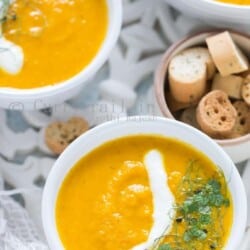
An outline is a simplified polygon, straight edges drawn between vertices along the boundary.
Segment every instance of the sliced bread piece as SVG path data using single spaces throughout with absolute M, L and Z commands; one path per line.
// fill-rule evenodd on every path
M 242 90 L 243 79 L 241 76 L 231 75 L 222 77 L 219 73 L 215 75 L 212 85 L 212 90 L 221 90 L 225 92 L 229 97 L 237 99 L 241 99 L 242 97 L 241 88 Z
M 244 80 L 242 88 L 242 96 L 244 100 L 247 104 L 248 105 L 250 106 L 250 73 Z
M 88 130 L 89 129 L 89 125 L 87 121 L 80 117 L 73 117 L 66 122 L 57 121 L 59 122 L 54 122 L 48 125 L 45 131 L 45 141 L 47 145 L 51 150 L 53 152 L 58 155 L 62 153 L 67 146 L 82 134 Z
M 249 133 L 250 133 L 250 107 L 243 101 L 237 101 L 233 103 L 233 105 L 235 108 L 237 112 L 237 116 L 236 123 L 232 132 L 229 136 L 228 138 L 237 138 L 245 135 Z
M 192 103 L 198 101 L 202 97 L 206 90 L 207 73 L 207 68 L 206 63 L 201 63 L 201 61 L 197 59 L 197 54 L 192 51 L 188 50 L 181 53 L 175 56 L 171 61 L 169 67 L 169 79 L 170 91 L 173 97 L 178 101 L 184 103 Z
M 235 109 L 228 98 L 228 95 L 224 92 L 220 90 L 214 90 L 203 97 L 199 104 L 197 109 L 196 116 L 198 123 L 203 131 L 209 135 L 214 138 L 222 138 L 226 136 L 229 136 L 233 129 L 236 123 L 237 113 Z
M 208 38 L 206 40 L 207 45 L 211 55 L 217 68 L 222 76 L 227 76 L 231 74 L 240 73 L 248 70 L 249 66 L 249 62 L 247 58 L 238 47 L 233 40 L 229 32 L 227 31 L 222 33 L 221 33 Z
M 210 80 L 213 78 L 216 72 L 216 67 L 208 49 L 204 47 L 194 47 L 192 48 L 187 49 L 181 53 L 183 54 L 181 55 L 189 55 L 194 58 L 192 59 L 198 61 L 202 64 L 206 64 L 207 72 L 207 79 Z

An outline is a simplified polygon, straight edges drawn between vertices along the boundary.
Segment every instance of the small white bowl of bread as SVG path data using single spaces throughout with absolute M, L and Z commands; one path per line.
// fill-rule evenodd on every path
M 208 31 L 193 35 L 178 42 L 170 47 L 164 55 L 155 75 L 155 93 L 157 102 L 163 115 L 170 118 L 179 120 L 192 126 L 204 132 L 219 143 L 231 157 L 235 163 L 243 161 L 250 157 L 250 66 L 249 62 L 250 58 L 250 36 L 245 34 L 234 31 Z

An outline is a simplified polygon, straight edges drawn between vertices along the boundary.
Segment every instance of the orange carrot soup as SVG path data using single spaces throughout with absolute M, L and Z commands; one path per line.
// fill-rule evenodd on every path
M 108 21 L 108 10 L 106 0 L 30 0 L 26 1 L 22 0 L 15 0 L 13 4 L 9 5 L 8 10 L 2 22 L 2 33 L 5 38 L 22 49 L 23 55 L 23 66 L 16 74 L 10 74 L 3 70 L 0 70 L 0 87 L 9 87 L 21 89 L 37 88 L 62 82 L 74 76 L 86 67 L 96 55 L 104 40 L 107 31 Z
M 218 0 L 218 1 L 231 4 L 240 5 L 249 5 L 250 7 L 250 0 Z
M 121 138 L 102 145 L 85 156 L 73 167 L 63 182 L 58 195 L 56 207 L 56 218 L 57 228 L 64 248 L 68 250 L 152 250 L 175 250 L 179 249 L 192 250 L 200 250 L 223 249 L 227 241 L 232 227 L 233 207 L 227 183 L 219 168 L 212 163 L 205 155 L 188 145 L 174 139 L 162 137 L 155 135 L 140 135 Z

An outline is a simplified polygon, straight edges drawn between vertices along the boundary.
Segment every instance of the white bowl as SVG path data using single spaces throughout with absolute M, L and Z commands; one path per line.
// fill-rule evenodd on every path
M 80 73 L 65 81 L 54 85 L 38 88 L 24 90 L 11 88 L 0 88 L 0 107 L 15 110 L 36 110 L 52 106 L 60 103 L 77 95 L 90 78 L 100 69 L 107 59 L 118 38 L 120 31 L 121 27 L 122 15 L 122 0 L 107 0 L 108 10 L 109 23 L 106 36 L 104 41 L 99 51 L 88 66 L 83 69 Z
M 216 26 L 221 26 L 219 27 L 228 26 L 235 26 L 239 24 L 243 24 L 244 25 L 249 26 L 250 20 L 250 6 L 237 5 L 229 4 L 222 3 L 215 0 L 164 0 L 168 3 L 183 13 L 192 17 L 195 17 L 203 20 Z
M 59 158 L 56 162 L 50 173 L 45 186 L 42 202 L 42 217 L 45 234 L 51 250 L 59 250 L 63 249 L 56 227 L 55 210 L 57 196 L 61 185 L 66 175 L 78 160 L 97 147 L 110 140 L 128 135 L 149 134 L 156 134 L 169 137 L 173 137 L 190 144 L 204 153 L 217 165 L 222 169 L 229 184 L 229 188 L 231 192 L 234 206 L 233 223 L 231 234 L 225 249 L 228 250 L 235 250 L 240 243 L 246 227 L 247 211 L 246 195 L 244 189 L 240 176 L 231 160 L 225 152 L 212 140 L 209 137 L 192 127 L 176 121 L 164 118 L 146 116 L 144 117 L 131 117 L 122 119 L 118 121 L 109 122 L 94 128 L 80 137 L 69 146 Z
M 156 71 L 155 78 L 155 93 L 156 105 L 158 105 L 162 114 L 168 118 L 175 119 L 168 106 L 165 96 L 165 90 L 167 83 L 166 78 L 168 66 L 172 57 L 177 54 L 181 51 L 187 48 L 191 47 L 205 44 L 205 39 L 208 37 L 223 31 L 221 30 L 208 31 L 210 32 L 205 31 L 197 34 L 186 37 L 172 45 L 166 52 L 163 57 Z M 227 139 L 215 140 L 229 155 L 235 163 L 238 163 L 249 159 L 250 155 L 250 133 L 244 136 L 234 139 Z M 230 31 L 231 34 L 234 40 L 244 52 L 250 59 L 250 35 L 242 33 L 235 31 Z

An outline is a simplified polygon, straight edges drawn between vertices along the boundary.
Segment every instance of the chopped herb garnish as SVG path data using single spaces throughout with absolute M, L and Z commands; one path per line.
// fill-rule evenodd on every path
M 187 249 L 193 249 L 191 245 L 198 241 L 201 243 L 206 241 L 207 246 L 211 249 L 218 249 L 220 237 L 216 236 L 213 231 L 214 229 L 213 224 L 214 226 L 214 213 L 220 214 L 218 208 L 226 207 L 230 206 L 230 201 L 224 193 L 225 189 L 223 181 L 218 181 L 224 179 L 224 176 L 219 176 L 219 178 L 212 178 L 202 183 L 197 182 L 195 185 L 191 187 L 186 184 L 191 180 L 185 179 L 185 184 L 183 184 L 185 188 L 181 187 L 181 190 L 187 190 L 184 201 L 180 204 L 176 204 L 177 217 L 175 220 L 175 224 L 177 225 L 181 223 L 185 228 L 184 234 L 176 236 L 177 241 L 172 241 L 168 243 L 163 243 L 154 249 L 161 250 L 175 250 L 180 249 L 180 243 L 187 246 L 191 246 Z
M 4 22 L 6 20 L 8 11 L 10 4 L 10 0 L 1 0 L 0 5 L 0 22 Z
M 206 239 L 207 235 L 207 233 L 202 230 L 196 225 L 191 227 L 189 228 L 191 229 L 186 230 L 186 232 L 184 234 L 183 238 L 185 242 L 190 242 L 192 240 L 202 240 Z
M 211 216 L 212 208 L 218 208 L 224 206 L 230 206 L 230 201 L 222 194 L 221 189 L 221 185 L 219 181 L 213 179 L 208 181 L 208 182 L 199 192 L 195 192 L 192 196 L 187 198 L 181 206 L 178 207 L 179 211 L 183 216 L 188 226 L 186 231 L 184 235 L 184 241 L 188 242 L 192 240 L 202 240 L 206 239 L 208 231 L 206 227 L 210 224 L 212 220 Z
M 171 246 L 168 244 L 164 244 L 162 245 L 157 249 L 160 250 L 172 250 Z

